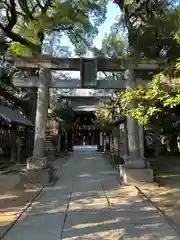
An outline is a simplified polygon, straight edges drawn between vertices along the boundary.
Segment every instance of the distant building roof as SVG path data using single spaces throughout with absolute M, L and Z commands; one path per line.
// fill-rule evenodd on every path
M 109 99 L 108 98 L 107 96 L 99 96 L 101 97 L 93 96 L 61 96 L 60 99 L 62 99 L 67 100 L 71 102 L 71 105 L 74 110 L 74 111 L 79 112 L 95 112 L 97 109 L 100 102 L 105 99 Z

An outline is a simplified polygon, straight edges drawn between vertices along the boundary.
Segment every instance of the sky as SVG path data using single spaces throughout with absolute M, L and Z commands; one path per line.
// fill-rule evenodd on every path
M 106 21 L 101 25 L 99 29 L 99 33 L 97 37 L 95 38 L 94 45 L 96 45 L 96 47 L 100 48 L 101 46 L 101 42 L 103 37 L 105 33 L 109 32 L 112 25 L 114 23 L 118 16 L 120 16 L 120 11 L 118 5 L 113 3 L 113 1 L 112 1 L 108 4 L 107 9 L 108 9 Z

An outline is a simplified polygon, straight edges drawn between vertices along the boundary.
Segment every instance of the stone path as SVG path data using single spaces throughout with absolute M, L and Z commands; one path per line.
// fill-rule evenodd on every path
M 27 211 L 7 234 L 2 240 L 30 240 L 34 239 L 43 240 L 59 240 L 63 239 L 67 240 L 82 239 L 112 240 L 129 239 L 146 239 L 171 240 L 180 239 L 173 230 L 148 202 L 141 199 L 133 187 L 120 187 L 117 177 L 117 172 L 109 164 L 109 163 L 98 154 L 94 153 L 74 153 L 70 159 L 65 163 L 59 172 L 59 180 L 55 186 L 45 188 L 41 194 Z

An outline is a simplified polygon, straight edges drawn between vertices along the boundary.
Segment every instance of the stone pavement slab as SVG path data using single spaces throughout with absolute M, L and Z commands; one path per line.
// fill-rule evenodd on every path
M 180 237 L 175 232 L 156 211 L 149 203 L 138 196 L 135 188 L 131 187 L 125 187 L 121 186 L 117 179 L 117 170 L 112 168 L 110 164 L 97 153 L 82 153 L 75 152 L 70 158 L 62 167 L 58 174 L 59 179 L 54 187 L 46 187 L 41 194 L 2 240 L 28 240 L 32 239 L 43 240 L 59 240 L 63 239 L 68 240 L 80 239 L 115 240 L 128 240 L 149 239 L 178 240 Z
M 45 240 L 49 240 L 53 239 L 54 240 L 58 240 L 63 228 L 64 218 L 64 214 L 62 213 L 52 213 L 52 214 L 32 215 L 34 216 L 25 215 L 21 217 L 19 221 L 5 237 L 4 239 L 13 240 L 11 239 L 24 240 L 33 240 L 31 239 L 38 240 L 42 239 Z
M 63 237 L 62 239 L 97 239 L 118 239 L 120 238 L 120 234 L 116 225 L 116 222 L 114 217 L 111 211 L 109 210 L 105 210 L 103 211 L 91 211 L 83 212 L 85 211 L 79 212 L 68 212 L 67 216 L 67 220 L 64 229 L 63 233 Z

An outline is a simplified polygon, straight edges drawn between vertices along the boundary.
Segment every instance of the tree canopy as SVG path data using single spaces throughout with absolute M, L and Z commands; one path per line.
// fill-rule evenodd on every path
M 26 1 L 28 0 L 2 0 L 0 4 L 0 11 L 1 15 L 0 30 L 4 36 L 7 43 L 9 53 L 29 56 L 41 54 L 47 54 L 57 56 L 70 56 L 71 53 L 63 37 L 66 36 L 74 46 L 77 53 L 81 54 L 85 52 L 88 46 L 92 45 L 92 41 L 98 32 L 98 27 L 104 22 L 106 15 L 106 7 L 108 0 L 91 1 L 91 0 L 74 1 L 68 0 L 63 1 L 53 0 L 40 0 L 36 1 L 32 0 Z M 9 84 L 12 85 L 12 77 L 14 74 L 14 68 L 8 68 L 7 64 L 3 66 L 3 76 L 1 73 L 1 81 L 7 86 L 10 91 Z M 32 105 L 36 97 L 33 91 L 26 91 L 29 96 L 30 94 L 31 103 Z M 28 72 L 30 76 L 38 73 L 33 70 Z M 33 96 L 33 102 L 31 96 Z
M 79 52 L 84 51 L 85 43 L 90 43 L 98 31 L 98 26 L 104 21 L 106 13 L 106 0 L 94 1 L 83 0 L 81 1 L 75 1 L 67 0 L 65 1 L 49 0 L 44 1 L 40 0 L 36 1 L 32 0 L 27 1 L 17 0 L 3 0 L 1 3 L 0 8 L 3 18 L 0 24 L 0 28 L 11 41 L 13 41 L 8 51 L 18 54 L 30 55 L 33 54 L 39 54 L 45 37 L 55 31 L 59 33 L 66 34 Z
M 108 134 L 110 134 L 113 128 L 113 125 L 116 120 L 116 119 L 119 115 L 119 104 L 118 99 L 116 96 L 115 98 L 109 97 L 109 98 L 99 103 L 99 105 L 95 113 L 96 118 L 94 122 L 94 124 L 104 132 L 105 132 Z
M 179 30 L 180 22 L 180 18 L 179 1 L 161 0 L 147 0 L 143 1 L 133 0 L 114 0 L 119 5 L 122 12 L 122 18 L 128 30 L 129 43 L 130 49 L 132 54 L 136 56 L 143 56 L 152 58 L 161 57 L 165 57 L 170 59 L 178 57 L 178 52 L 180 51 L 180 47 L 174 38 L 175 34 Z

